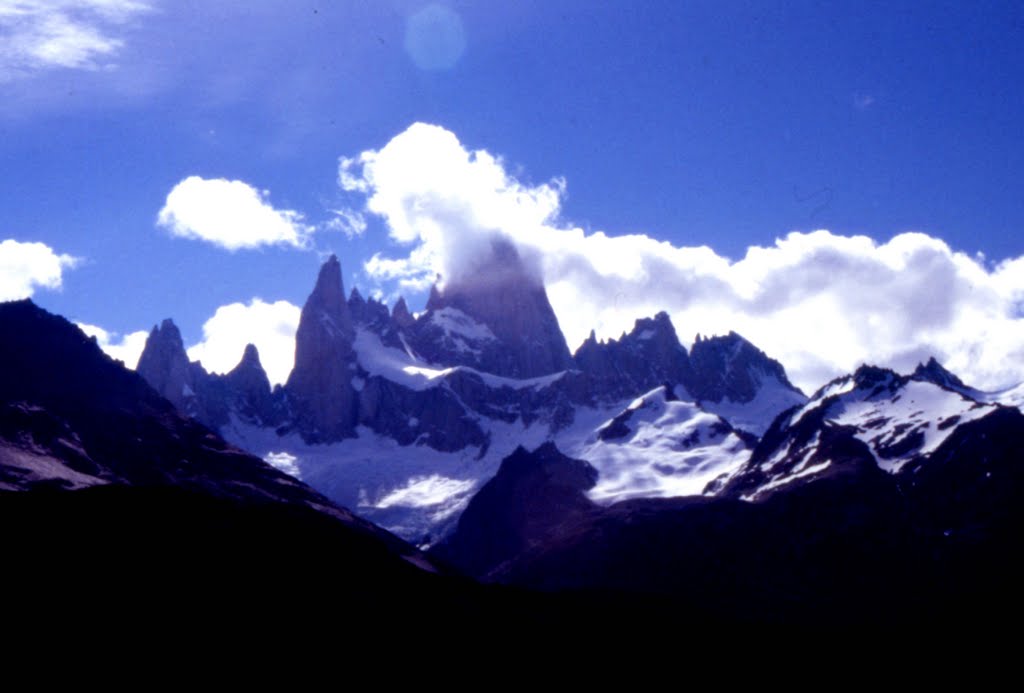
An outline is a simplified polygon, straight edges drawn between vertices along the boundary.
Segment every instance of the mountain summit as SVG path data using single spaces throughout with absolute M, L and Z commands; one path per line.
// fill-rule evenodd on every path
M 532 275 L 515 247 L 505 239 L 494 239 L 489 256 L 470 272 L 432 291 L 418 330 L 417 346 L 422 354 L 434 363 L 466 365 L 504 377 L 529 378 L 555 373 L 572 368 L 572 358 L 542 282 Z
M 149 335 L 137 366 L 136 370 L 154 389 L 180 409 L 185 410 L 186 399 L 192 394 L 190 366 L 179 329 L 171 319 L 166 319 L 158 326 L 154 326 Z
M 349 306 L 345 299 L 340 262 L 333 254 L 322 267 L 313 291 L 303 307 L 296 336 L 295 365 L 287 383 L 286 390 L 295 415 L 297 426 L 309 440 L 336 440 L 353 434 L 356 418 L 356 392 L 351 385 L 356 365 L 353 343 L 355 332 Z

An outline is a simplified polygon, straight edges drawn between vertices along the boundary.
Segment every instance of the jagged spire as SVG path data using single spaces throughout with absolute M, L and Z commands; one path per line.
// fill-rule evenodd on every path
M 333 255 L 322 266 L 314 289 L 304 305 L 296 334 L 295 365 L 286 386 L 300 419 L 300 428 L 309 441 L 326 441 L 337 440 L 352 434 L 355 422 L 355 394 L 351 385 L 355 357 L 353 346 L 355 331 L 349 306 L 344 298 L 341 268 L 337 257 Z
M 397 326 L 401 329 L 407 329 L 413 325 L 415 321 L 409 310 L 404 297 L 399 297 L 392 311 L 392 318 Z
M 944 367 L 934 356 L 929 358 L 926 364 L 918 364 L 911 377 L 916 380 L 930 382 L 954 390 L 963 391 L 969 389 L 965 383 L 957 376 Z
M 271 388 L 269 380 L 261 363 L 258 351 L 254 344 L 248 343 L 245 348 L 242 358 L 235 368 L 227 374 L 226 379 L 236 390 L 238 394 L 250 409 L 262 415 L 269 410 L 270 404 L 266 399 L 270 394 Z
M 137 366 L 136 371 L 158 392 L 177 406 L 181 407 L 191 386 L 191 377 L 189 371 L 189 362 L 184 346 L 180 331 L 173 321 L 169 317 L 158 326 L 154 326 L 148 337 Z
M 431 286 L 426 307 L 427 310 L 435 310 L 442 307 L 442 301 L 440 293 L 438 289 L 437 282 Z
M 245 348 L 239 365 L 254 365 L 261 366 L 260 358 L 257 347 L 253 343 L 248 343 Z
M 337 309 L 345 303 L 342 275 L 340 263 L 336 255 L 332 254 L 322 266 L 315 286 L 307 302 L 307 306 L 311 303 L 315 303 L 328 310 Z

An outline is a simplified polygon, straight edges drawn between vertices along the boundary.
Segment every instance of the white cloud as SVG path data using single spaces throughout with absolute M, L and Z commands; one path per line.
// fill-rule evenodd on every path
M 367 228 L 367 223 L 364 216 L 360 213 L 349 209 L 332 210 L 335 216 L 326 223 L 325 227 L 330 230 L 341 231 L 350 239 L 363 235 Z
M 204 340 L 186 350 L 191 361 L 199 360 L 208 372 L 226 373 L 238 364 L 248 343 L 254 343 L 259 352 L 261 362 L 272 384 L 284 384 L 294 364 L 295 335 L 298 325 L 301 311 L 299 307 L 283 300 L 267 303 L 256 297 L 247 304 L 234 303 L 220 307 L 203 326 Z
M 437 126 L 415 124 L 380 149 L 340 160 L 339 182 L 346 190 L 367 195 L 367 210 L 385 219 L 392 239 L 409 248 L 408 256 L 393 258 L 375 255 L 363 269 L 376 280 L 422 286 L 440 272 L 448 280 L 469 272 L 496 232 L 511 238 L 542 275 L 570 347 L 576 347 L 594 327 L 602 337 L 617 336 L 638 317 L 668 309 L 685 344 L 697 333 L 718 334 L 735 329 L 784 364 L 794 381 L 808 390 L 867 361 L 904 370 L 933 354 L 972 384 L 992 388 L 1024 379 L 1024 257 L 991 267 L 923 233 L 903 233 L 882 244 L 865 236 L 846 237 L 821 230 L 808 233 L 792 232 L 766 246 L 751 246 L 741 260 L 731 260 L 706 247 L 680 247 L 643 235 L 610 236 L 602 232 L 588 233 L 558 222 L 565 185 L 561 180 L 530 186 L 510 176 L 501 160 L 484 151 L 467 151 L 453 133 Z
M 559 180 L 532 187 L 521 183 L 506 174 L 502 162 L 485 151 L 467 152 L 452 133 L 440 127 L 417 123 L 378 151 L 367 151 L 355 158 L 342 158 L 338 178 L 344 189 L 368 194 L 367 210 L 386 219 L 391 237 L 401 243 L 417 243 L 404 270 L 405 279 L 430 282 L 438 272 L 447 280 L 456 280 L 471 269 L 482 254 L 489 252 L 491 233 L 514 230 L 513 236 L 542 232 L 557 214 L 565 183 Z
M 303 215 L 292 210 L 277 210 L 266 201 L 269 193 L 259 191 L 243 181 L 220 179 L 205 179 L 192 175 L 177 184 L 168 195 L 164 206 L 159 213 L 157 223 L 176 236 L 207 241 L 231 251 L 276 244 L 305 248 L 313 229 L 303 223 Z
M 122 361 L 127 368 L 135 369 L 145 345 L 148 335 L 147 331 L 138 331 L 126 334 L 112 333 L 100 327 L 85 323 L 76 323 L 81 330 L 87 335 L 96 338 L 97 343 L 104 352 L 111 357 Z
M 65 254 L 58 254 L 45 244 L 37 242 L 20 242 L 10 239 L 0 242 L 0 301 L 16 300 L 31 297 L 37 288 L 60 289 L 62 285 L 63 269 L 75 267 L 77 259 Z
M 137 0 L 4 0 L 0 5 L 0 82 L 26 76 L 40 70 L 53 68 L 96 69 L 106 67 L 123 46 L 123 41 L 115 36 L 120 26 L 135 16 L 150 10 L 150 3 Z

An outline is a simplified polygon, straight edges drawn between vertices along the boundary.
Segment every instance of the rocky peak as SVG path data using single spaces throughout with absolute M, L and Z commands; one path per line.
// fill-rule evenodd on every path
M 700 401 L 720 402 L 726 398 L 734 402 L 749 402 L 756 396 L 762 383 L 769 379 L 775 379 L 786 389 L 802 395 L 789 381 L 781 364 L 767 355 L 737 333 L 730 331 L 727 336 L 702 337 L 698 334 L 690 353 L 690 363 L 693 371 L 691 379 L 686 385 L 690 393 Z
M 247 366 L 256 366 L 262 368 L 260 359 L 257 347 L 253 343 L 248 343 L 244 349 L 242 359 L 240 362 L 238 367 Z
M 576 352 L 574 357 L 577 368 L 594 379 L 596 389 L 601 395 L 620 396 L 642 393 L 665 384 L 676 385 L 685 383 L 690 377 L 689 357 L 685 349 L 679 342 L 673 325 L 667 313 L 661 312 L 651 318 L 642 318 L 637 320 L 632 331 L 616 340 L 599 343 L 593 331 Z
M 229 382 L 237 386 L 244 391 L 250 391 L 254 393 L 270 393 L 270 386 L 269 379 L 261 363 L 258 351 L 255 345 L 250 343 L 246 345 L 242 358 L 236 367 L 225 376 Z
M 673 355 L 677 355 L 680 351 L 685 355 L 685 350 L 679 342 L 673 325 L 670 318 L 666 312 L 662 311 L 651 318 L 643 318 L 636 320 L 632 331 L 627 335 L 625 339 L 637 345 L 648 344 L 655 345 L 655 349 L 671 351 Z
M 312 323 L 315 319 L 317 331 L 334 333 L 351 341 L 354 334 L 350 309 L 344 297 L 344 290 L 340 263 L 335 255 L 331 255 L 321 268 L 316 284 L 305 304 L 302 313 L 304 319 L 308 316 L 309 320 L 301 320 L 299 332 L 302 332 L 302 322 Z
M 484 371 L 508 377 L 529 378 L 566 370 L 572 366 L 572 359 L 542 282 L 531 274 L 512 243 L 503 239 L 494 239 L 489 257 L 476 266 L 472 272 L 448 283 L 442 290 L 433 287 L 427 306 L 426 326 L 419 336 L 419 351 L 435 362 L 469 365 Z M 443 337 L 430 317 L 447 308 L 457 310 L 484 328 L 476 332 L 492 337 L 486 344 L 469 344 L 463 349 L 440 348 L 432 343 Z
M 354 320 L 358 322 L 358 318 L 365 309 L 366 305 L 366 301 L 356 287 L 353 287 L 349 295 L 347 303 L 351 314 Z
M 901 377 L 895 372 L 889 369 L 872 365 L 863 364 L 856 369 L 853 375 L 853 379 L 857 388 L 862 389 L 876 388 L 882 386 L 895 387 L 901 384 Z
M 374 298 L 370 297 L 364 301 L 356 302 L 350 301 L 353 322 L 357 325 L 365 327 L 383 337 L 394 330 L 395 326 L 389 311 L 385 305 Z
M 430 289 L 426 306 L 426 310 L 429 311 L 443 307 L 441 296 L 437 283 L 434 283 Z
M 154 326 L 148 337 L 136 370 L 157 392 L 181 409 L 185 408 L 186 400 L 194 394 L 189 362 L 184 346 L 180 331 L 171 319 L 166 319 L 158 326 Z
M 355 334 L 349 304 L 345 301 L 340 262 L 333 254 L 322 267 L 313 291 L 303 307 L 296 336 L 295 364 L 286 387 L 296 415 L 296 425 L 309 442 L 326 442 L 350 436 L 354 431 L 356 412 L 356 394 L 351 385 L 356 366 L 353 342 Z
M 930 382 L 951 390 L 962 392 L 970 390 L 961 379 L 941 365 L 934 357 L 931 357 L 926 364 L 918 364 L 910 378 L 920 381 Z
M 408 330 L 415 324 L 415 320 L 409 310 L 404 297 L 399 297 L 392 311 L 391 317 L 398 328 L 402 330 Z
M 238 365 L 222 378 L 226 389 L 224 395 L 226 399 L 225 404 L 230 403 L 230 408 L 243 417 L 267 424 L 273 419 L 274 409 L 271 387 L 268 377 L 261 363 L 257 348 L 252 344 L 248 344 Z

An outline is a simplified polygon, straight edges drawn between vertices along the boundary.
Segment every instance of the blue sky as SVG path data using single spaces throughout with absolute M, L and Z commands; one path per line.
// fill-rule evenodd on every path
M 50 310 L 109 331 L 113 341 L 173 316 L 191 346 L 211 339 L 202 328 L 221 307 L 255 298 L 301 306 L 325 253 L 340 255 L 347 284 L 392 297 L 402 290 L 420 307 L 415 279 L 455 264 L 450 250 L 472 236 L 478 213 L 438 245 L 415 225 L 402 237 L 389 202 L 437 192 L 395 175 L 375 184 L 363 164 L 350 169 L 361 184 L 339 185 L 339 159 L 384 149 L 419 121 L 441 127 L 467 152 L 485 150 L 519 191 L 555 191 L 546 218 L 525 218 L 522 227 L 647 240 L 617 243 L 614 255 L 637 258 L 634 272 L 652 274 L 651 256 L 675 257 L 642 283 L 603 267 L 599 249 L 522 235 L 524 247 L 581 258 L 624 289 L 612 292 L 615 314 L 599 298 L 578 316 L 608 336 L 657 306 L 670 309 L 684 343 L 697 331 L 740 330 L 811 384 L 867 358 L 903 367 L 928 352 L 991 387 L 1024 377 L 1024 336 L 1016 259 L 1024 255 L 1024 137 L 1024 5 L 1006 2 L 419 2 L 162 2 L 158 0 L 0 0 L 0 240 L 38 244 L 77 260 L 49 270 L 11 244 L 0 264 L 29 278 L 6 288 L 6 299 L 26 294 Z M 157 218 L 177 184 L 190 178 L 244 182 L 267 209 L 300 226 L 301 240 L 231 250 L 187 230 L 200 222 L 181 211 L 178 236 Z M 564 305 L 576 305 L 589 290 L 567 262 L 545 261 L 545 276 Z M 445 137 L 436 131 L 413 131 L 382 170 L 401 170 Z M 400 276 L 366 269 L 372 256 L 406 261 L 418 247 L 432 257 Z M 337 210 L 362 217 L 367 228 L 354 238 L 339 229 Z M 493 204 L 446 187 L 453 210 Z M 202 215 L 218 205 L 218 189 L 207 185 L 202 194 Z M 819 283 L 777 288 L 795 270 Z M 563 309 L 559 314 L 571 343 L 584 323 L 569 325 Z M 839 292 L 877 294 L 854 306 Z M 849 317 L 841 326 L 825 319 L 838 309 Z M 910 231 L 922 233 L 893 248 L 888 243 Z M 718 285 L 736 297 L 726 302 L 712 291 Z M 824 331 L 845 342 L 831 345 L 817 334 Z M 681 252 L 705 246 L 713 256 Z M 365 206 L 379 192 L 376 213 Z

